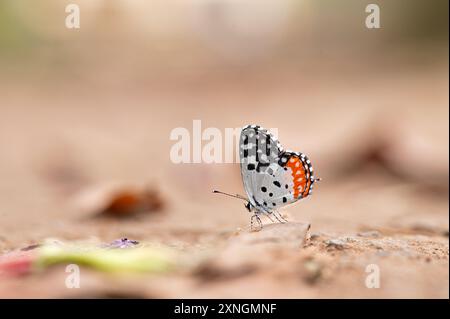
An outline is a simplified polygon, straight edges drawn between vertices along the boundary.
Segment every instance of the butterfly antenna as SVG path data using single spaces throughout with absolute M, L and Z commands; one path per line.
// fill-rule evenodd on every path
M 315 178 L 315 180 L 313 181 L 318 182 L 319 182 L 323 179 L 319 177 L 320 178 Z
M 245 201 L 249 201 L 246 198 L 241 195 L 237 194 L 233 195 L 233 194 L 226 193 L 221 191 L 215 190 L 213 190 L 213 193 L 223 194 L 224 195 L 235 198 L 240 199 Z

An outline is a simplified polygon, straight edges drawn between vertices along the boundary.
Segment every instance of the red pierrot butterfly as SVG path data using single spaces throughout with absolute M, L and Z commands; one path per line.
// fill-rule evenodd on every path
M 262 229 L 262 223 L 259 215 L 264 215 L 273 221 L 272 215 L 280 222 L 287 222 L 277 210 L 283 207 L 296 202 L 312 194 L 314 182 L 321 180 L 314 177 L 313 168 L 309 159 L 305 154 L 284 149 L 275 137 L 267 130 L 257 125 L 248 125 L 243 128 L 240 137 L 239 149 L 241 174 L 247 197 L 240 195 L 234 195 L 218 191 L 213 191 L 247 201 L 246 207 L 248 211 L 254 213 L 251 218 L 251 226 L 253 230 L 253 221 L 256 220 Z

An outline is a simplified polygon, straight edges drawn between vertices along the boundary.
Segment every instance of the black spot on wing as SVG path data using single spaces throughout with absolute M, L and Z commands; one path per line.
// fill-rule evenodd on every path
M 266 155 L 269 156 L 270 156 L 271 150 L 270 146 L 271 142 L 270 135 L 267 135 L 266 138 Z
M 257 165 L 256 170 L 258 172 L 260 172 L 262 167 L 265 168 L 263 167 L 267 167 L 271 164 L 267 163 L 258 162 Z M 258 161 L 258 159 L 256 160 Z
M 288 161 L 291 156 L 292 155 L 286 152 L 283 153 L 279 155 L 278 163 L 280 166 L 285 168 L 286 170 L 286 167 L 285 167 Z

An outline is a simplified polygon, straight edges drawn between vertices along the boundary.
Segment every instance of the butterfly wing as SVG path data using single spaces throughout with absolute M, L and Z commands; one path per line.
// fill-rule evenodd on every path
M 279 164 L 282 169 L 280 175 L 275 177 L 274 185 L 281 188 L 283 185 L 279 186 L 281 181 L 285 181 L 284 188 L 289 191 L 289 195 L 284 191 L 285 196 L 283 196 L 283 192 L 281 192 L 280 196 L 276 197 L 275 204 L 290 204 L 308 196 L 312 193 L 313 185 L 315 181 L 313 173 L 313 168 L 309 159 L 305 154 L 291 151 L 287 151 L 280 155 Z
M 255 125 L 248 125 L 242 129 L 240 140 L 240 158 L 241 172 L 244 188 L 247 194 L 249 200 L 253 206 L 258 207 L 262 205 L 262 203 L 258 186 L 261 185 L 267 173 L 271 172 L 276 169 L 275 164 L 277 161 L 279 152 L 282 148 L 278 141 L 274 138 L 272 134 L 262 127 Z
M 251 125 L 243 128 L 240 139 L 240 149 L 241 171 L 244 187 L 249 200 L 253 206 L 262 211 L 269 212 L 284 206 L 295 202 L 300 199 L 308 196 L 311 192 L 314 181 L 312 166 L 308 158 L 303 154 L 289 151 L 285 151 L 277 140 L 270 132 L 259 126 Z

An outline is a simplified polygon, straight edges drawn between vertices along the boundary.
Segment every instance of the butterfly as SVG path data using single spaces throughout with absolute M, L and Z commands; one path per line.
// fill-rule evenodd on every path
M 261 230 L 262 224 L 259 216 L 264 215 L 273 221 L 272 216 L 280 222 L 287 222 L 278 211 L 281 208 L 307 197 L 312 194 L 314 183 L 320 179 L 314 177 L 314 171 L 310 160 L 305 154 L 284 149 L 276 138 L 267 130 L 257 125 L 247 125 L 241 131 L 239 144 L 240 166 L 243 184 L 247 197 L 238 194 L 234 195 L 215 190 L 214 192 L 241 199 L 247 202 L 245 206 L 249 212 L 253 212 L 251 219 L 251 229 L 255 219 L 258 223 Z

